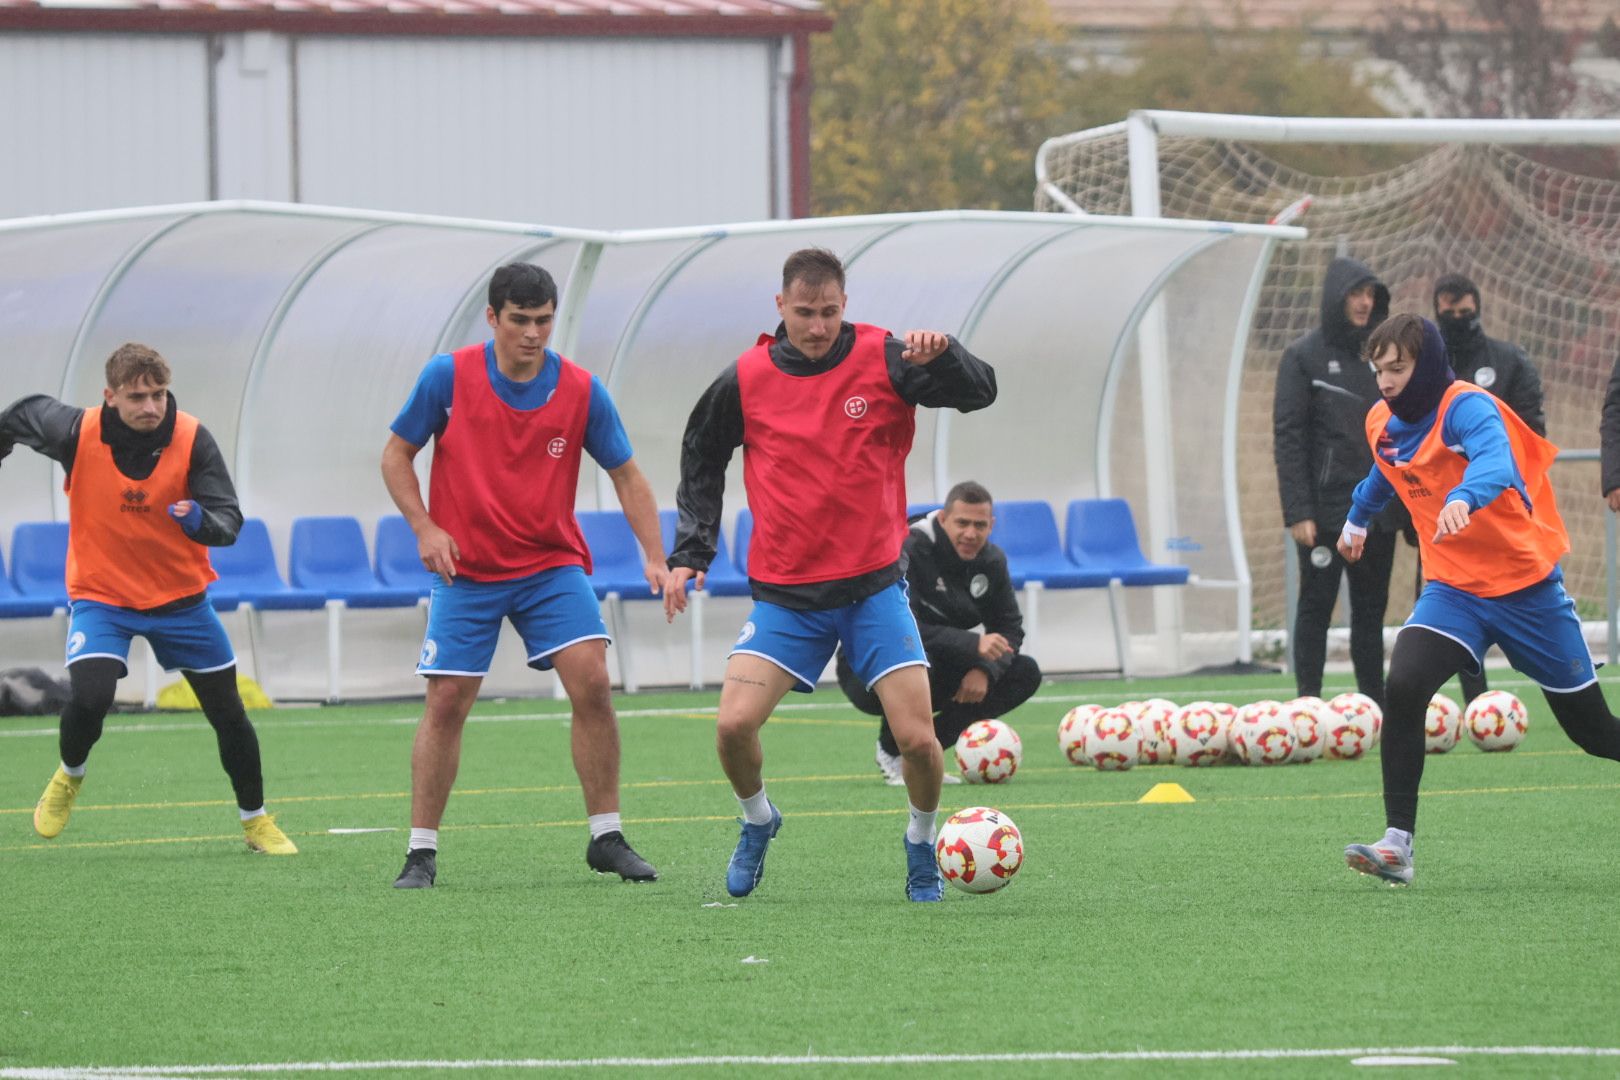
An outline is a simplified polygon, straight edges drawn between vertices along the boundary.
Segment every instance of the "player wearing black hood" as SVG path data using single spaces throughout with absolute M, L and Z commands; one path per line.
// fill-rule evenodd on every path
M 1300 695 L 1320 696 L 1329 624 L 1342 572 L 1348 573 L 1350 588 L 1351 654 L 1359 691 L 1383 706 L 1384 692 L 1382 632 L 1397 533 L 1404 519 L 1381 518 L 1369 534 L 1360 561 L 1350 566 L 1332 548 L 1349 510 L 1352 492 L 1373 465 L 1364 432 L 1365 415 L 1380 396 L 1372 373 L 1360 354 L 1370 332 L 1388 316 L 1389 292 L 1368 267 L 1352 258 L 1337 258 L 1329 265 L 1324 279 L 1320 326 L 1287 346 L 1279 368 L 1274 405 L 1274 452 L 1284 521 L 1299 548 L 1300 596 L 1293 634 L 1296 687 Z

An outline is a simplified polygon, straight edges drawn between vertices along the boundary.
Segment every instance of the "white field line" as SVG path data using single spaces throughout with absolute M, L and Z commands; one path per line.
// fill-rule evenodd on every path
M 148 1066 L 100 1066 L 0 1067 L 2 1080 L 111 1080 L 115 1078 L 198 1077 L 256 1074 L 432 1070 L 532 1070 L 610 1068 L 695 1068 L 737 1066 L 888 1066 L 993 1063 L 1044 1063 L 1298 1060 L 1376 1056 L 1442 1055 L 1446 1056 L 1600 1058 L 1620 1057 L 1620 1048 L 1555 1046 L 1421 1046 L 1373 1048 L 1140 1051 L 1064 1051 L 994 1054 L 799 1055 L 727 1055 L 659 1058 L 635 1057 L 563 1059 L 393 1060 L 361 1062 L 310 1062 Z
M 268 728 L 322 728 L 417 725 L 420 713 L 405 716 L 287 720 L 261 717 L 257 722 Z M 1030 699 L 1030 704 L 1114 703 L 1154 696 L 1151 687 L 1138 687 L 1133 690 L 1080 694 L 1046 694 Z M 209 727 L 205 720 L 120 724 L 114 719 L 104 727 L 105 734 L 138 734 L 201 730 Z M 618 708 L 618 718 L 646 718 L 669 717 L 710 718 L 718 714 L 715 706 L 695 705 L 691 707 L 632 709 Z M 467 723 L 504 723 L 569 719 L 570 712 L 565 708 L 551 711 L 469 716 Z M 778 704 L 776 713 L 827 711 L 854 712 L 853 707 L 833 690 L 833 701 Z M 1206 699 L 1221 700 L 1233 687 L 1202 687 L 1176 691 L 1186 701 Z M 56 737 L 60 730 L 55 726 L 0 731 L 0 737 Z M 1243 687 L 1242 696 L 1294 696 L 1294 686 Z M 1508 679 L 1491 677 L 1492 688 L 1540 689 L 1532 680 L 1522 678 Z M 1616 685 L 1616 680 L 1600 680 L 1600 685 Z M 852 723 L 867 724 L 864 714 Z

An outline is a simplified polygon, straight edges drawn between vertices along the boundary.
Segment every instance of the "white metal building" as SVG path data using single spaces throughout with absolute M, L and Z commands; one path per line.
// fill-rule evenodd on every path
M 0 218 L 162 203 L 251 198 L 521 221 L 567 221 L 581 226 L 619 228 L 805 216 L 809 206 L 809 35 L 832 25 L 813 0 L 666 0 L 657 4 L 596 0 L 299 0 L 154 0 L 78 0 L 66 4 L 0 0 L 0 142 L 8 151 L 0 179 Z

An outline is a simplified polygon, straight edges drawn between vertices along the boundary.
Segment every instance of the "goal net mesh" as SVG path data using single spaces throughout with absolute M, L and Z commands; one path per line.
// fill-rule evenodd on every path
M 1620 181 L 1567 172 L 1503 145 L 1458 143 L 1402 148 L 1414 155 L 1405 163 L 1361 176 L 1318 176 L 1284 164 L 1264 146 L 1203 137 L 1161 136 L 1158 141 L 1163 217 L 1252 223 L 1265 222 L 1305 195 L 1313 202 L 1297 222 L 1311 231 L 1308 240 L 1278 244 L 1266 277 L 1248 340 L 1239 416 L 1240 491 L 1244 537 L 1254 584 L 1254 624 L 1257 629 L 1283 628 L 1286 619 L 1284 537 L 1273 464 L 1271 414 L 1275 374 L 1284 347 L 1319 324 L 1320 279 L 1333 256 L 1345 253 L 1368 264 L 1391 290 L 1391 310 L 1432 315 L 1432 282 L 1447 272 L 1462 272 L 1479 284 L 1485 333 L 1521 345 L 1542 374 L 1549 437 L 1564 450 L 1596 450 L 1601 398 L 1620 353 Z M 1604 515 L 1597 464 L 1562 461 L 1553 470 L 1560 510 L 1571 532 L 1572 552 L 1563 566 L 1582 618 L 1601 618 L 1605 596 Z M 1120 131 L 1049 148 L 1045 162 L 1048 181 L 1090 214 L 1130 214 L 1127 137 Z M 1415 552 L 1401 543 L 1387 621 L 1399 623 L 1411 608 L 1416 572 Z M 1045 191 L 1036 191 L 1036 210 L 1063 210 Z M 1181 357 L 1174 365 L 1212 358 Z

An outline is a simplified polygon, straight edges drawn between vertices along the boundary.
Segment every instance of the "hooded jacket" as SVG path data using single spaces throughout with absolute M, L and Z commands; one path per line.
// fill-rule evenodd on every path
M 1335 258 L 1324 276 L 1319 327 L 1291 343 L 1284 351 L 1278 373 L 1274 403 L 1274 453 L 1284 525 L 1314 520 L 1319 538 L 1336 536 L 1345 519 L 1355 486 L 1366 476 L 1373 463 L 1363 427 L 1368 409 L 1381 398 L 1372 372 L 1361 356 L 1361 347 L 1372 330 L 1389 315 L 1389 292 L 1366 265 L 1351 258 Z M 1366 327 L 1354 327 L 1345 315 L 1345 300 L 1354 289 L 1370 281 L 1375 285 L 1374 305 Z M 1380 516 L 1373 527 L 1395 530 L 1405 524 L 1404 517 Z

